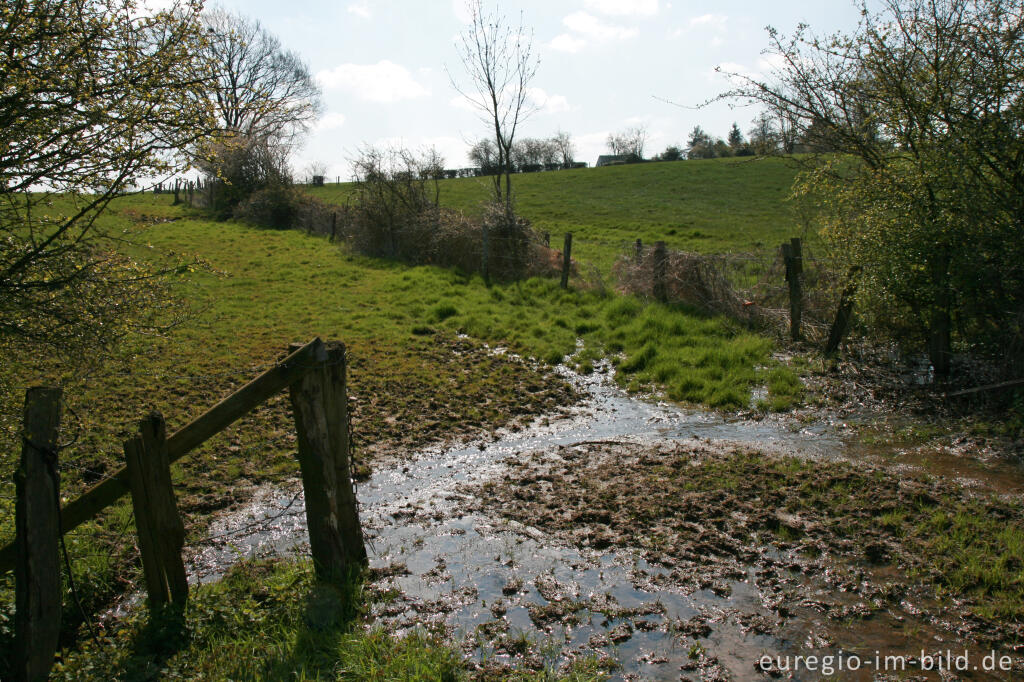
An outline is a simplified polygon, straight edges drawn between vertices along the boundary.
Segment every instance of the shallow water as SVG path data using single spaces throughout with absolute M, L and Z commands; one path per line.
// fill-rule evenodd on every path
M 415 453 L 390 466 L 383 465 L 356 490 L 373 566 L 392 574 L 377 581 L 374 589 L 392 596 L 376 607 L 375 620 L 388 622 L 397 630 L 434 622 L 467 643 L 466 652 L 477 661 L 514 661 L 527 640 L 545 665 L 555 667 L 580 654 L 608 655 L 621 663 L 617 679 L 680 679 L 680 675 L 744 679 L 761 677 L 753 665 L 764 654 L 860 655 L 870 663 L 856 673 L 842 672 L 842 679 L 872 679 L 874 652 L 920 655 L 920 650 L 958 649 L 956 641 L 917 616 L 917 606 L 907 603 L 866 619 L 858 619 L 858 596 L 838 594 L 826 576 L 804 575 L 774 549 L 763 548 L 760 565 L 774 566 L 770 576 L 758 575 L 754 567 L 744 567 L 725 590 L 683 593 L 668 573 L 623 550 L 594 551 L 565 546 L 537 530 L 496 518 L 461 512 L 466 487 L 500 476 L 504 459 L 530 451 L 557 451 L 557 447 L 597 441 L 644 444 L 695 439 L 754 445 L 759 449 L 820 458 L 857 456 L 857 451 L 843 444 L 842 429 L 830 423 L 796 428 L 781 422 L 729 420 L 717 415 L 626 395 L 603 372 L 580 377 L 563 370 L 589 396 L 582 405 L 518 431 L 500 431 L 493 439 Z M 306 549 L 305 514 L 300 490 L 261 489 L 249 504 L 214 521 L 208 539 L 188 564 L 191 581 L 214 581 L 240 557 L 263 557 Z M 806 596 L 791 617 L 782 620 L 771 607 L 778 590 L 796 591 Z M 820 679 L 820 669 L 794 672 L 794 679 Z M 844 617 L 836 617 L 837 598 L 849 608 Z M 885 575 L 868 575 L 866 579 L 885 580 Z

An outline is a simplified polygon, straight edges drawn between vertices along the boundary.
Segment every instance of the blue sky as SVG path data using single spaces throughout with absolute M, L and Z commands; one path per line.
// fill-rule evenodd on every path
M 818 33 L 853 30 L 860 13 L 850 0 L 751 2 L 732 0 L 530 0 L 484 4 L 532 29 L 541 64 L 532 85 L 540 109 L 523 124 L 521 135 L 545 137 L 563 129 L 575 139 L 577 159 L 591 163 L 604 151 L 608 133 L 642 124 L 649 132 L 646 156 L 662 151 L 669 144 L 684 145 L 690 129 L 699 124 L 713 135 L 724 137 L 734 120 L 746 131 L 757 110 L 717 104 L 699 110 L 692 108 L 728 88 L 728 82 L 713 70 L 718 65 L 749 72 L 763 72 L 769 65 L 762 51 L 767 45 L 766 25 L 788 34 L 802 21 Z M 327 164 L 329 177 L 348 178 L 349 164 L 362 145 L 398 144 L 417 149 L 432 146 L 441 151 L 449 168 L 469 166 L 466 153 L 471 143 L 487 134 L 487 128 L 451 87 L 448 71 L 459 80 L 463 76 L 456 46 L 466 18 L 464 0 L 219 0 L 218 5 L 255 18 L 307 61 L 323 87 L 324 115 L 295 157 L 294 166 L 300 173 L 312 160 Z

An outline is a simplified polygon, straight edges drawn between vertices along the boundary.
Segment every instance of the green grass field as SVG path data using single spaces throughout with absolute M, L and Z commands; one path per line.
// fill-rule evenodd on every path
M 793 161 L 781 158 L 729 158 L 680 162 L 664 162 L 515 175 L 512 180 L 518 211 L 539 230 L 552 233 L 552 246 L 560 247 L 563 233 L 574 233 L 574 255 L 607 271 L 617 256 L 638 238 L 647 244 L 664 239 L 670 248 L 708 253 L 762 252 L 774 249 L 792 236 L 804 236 L 787 201 L 796 171 Z M 441 204 L 473 214 L 488 197 L 492 178 L 462 178 L 440 181 Z M 341 203 L 354 191 L 352 183 L 308 189 L 313 195 L 330 202 Z

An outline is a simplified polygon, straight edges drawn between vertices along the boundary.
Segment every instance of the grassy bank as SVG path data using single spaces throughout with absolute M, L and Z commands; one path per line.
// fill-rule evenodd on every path
M 798 233 L 791 206 L 786 202 L 796 171 L 791 160 L 777 158 L 749 159 L 745 158 L 653 163 L 515 175 L 513 182 L 518 211 L 540 230 L 552 233 L 552 246 L 560 246 L 563 233 L 574 232 L 574 254 L 606 271 L 620 254 L 639 237 L 646 245 L 664 239 L 670 248 L 710 253 L 727 253 L 771 250 Z M 491 178 L 464 178 L 439 181 L 441 204 L 476 214 L 490 191 Z M 354 189 L 351 183 L 308 189 L 315 197 L 342 204 Z

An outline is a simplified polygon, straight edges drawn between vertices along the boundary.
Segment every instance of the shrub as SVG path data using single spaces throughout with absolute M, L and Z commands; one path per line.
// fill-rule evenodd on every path
M 343 211 L 344 226 L 342 233 L 356 251 L 367 255 L 392 259 L 414 264 L 427 264 L 455 267 L 465 272 L 482 271 L 485 233 L 489 244 L 488 273 L 498 279 L 520 279 L 527 276 L 552 273 L 555 252 L 542 245 L 540 237 L 523 217 L 508 213 L 504 204 L 488 205 L 481 220 L 471 220 L 459 212 L 439 207 L 437 181 L 442 163 L 434 152 L 418 155 L 406 150 L 379 150 L 368 147 L 356 161 L 357 190 L 354 200 Z
M 294 188 L 288 186 L 277 185 L 256 190 L 235 207 L 234 212 L 235 217 L 241 218 L 262 226 L 277 229 L 288 229 L 294 227 L 299 210 L 299 205 L 305 197 Z

